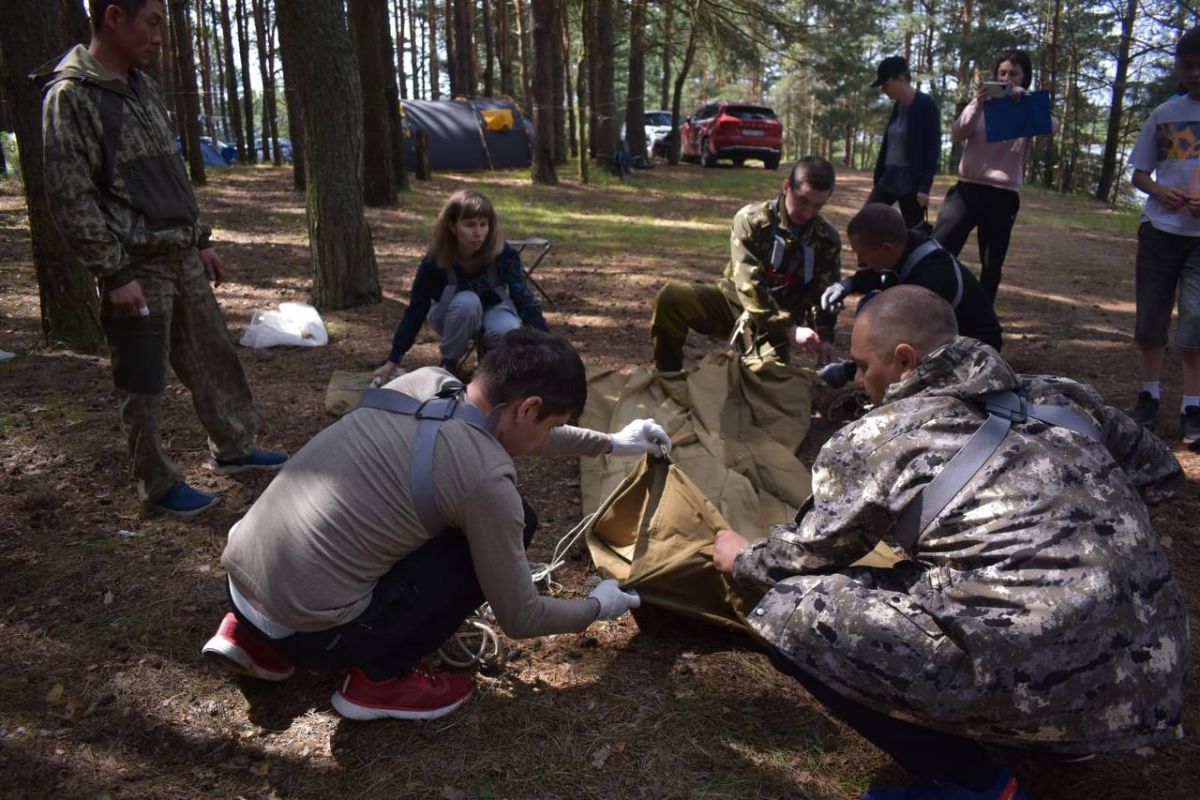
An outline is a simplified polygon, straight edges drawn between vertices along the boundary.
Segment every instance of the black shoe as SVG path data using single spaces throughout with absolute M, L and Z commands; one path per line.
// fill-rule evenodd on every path
M 1160 400 L 1154 398 L 1148 391 L 1140 391 L 1135 406 L 1129 413 L 1130 418 L 1139 425 L 1153 431 L 1157 422 Z
M 1188 406 L 1181 414 L 1180 420 L 1183 443 L 1193 450 L 1200 451 L 1200 406 Z

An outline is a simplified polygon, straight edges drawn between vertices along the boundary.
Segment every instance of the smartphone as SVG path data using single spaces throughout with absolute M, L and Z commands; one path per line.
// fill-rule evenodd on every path
M 982 84 L 986 92 L 987 98 L 999 98 L 1009 95 L 1011 90 L 1009 84 L 1005 82 L 985 82 Z

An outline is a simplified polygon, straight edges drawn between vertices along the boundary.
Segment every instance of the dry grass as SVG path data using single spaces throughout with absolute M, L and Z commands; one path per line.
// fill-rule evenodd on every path
M 477 696 L 455 716 L 428 724 L 344 723 L 328 707 L 338 677 L 304 672 L 280 687 L 233 681 L 201 664 L 197 651 L 224 611 L 219 557 L 227 530 L 265 485 L 264 477 L 225 479 L 202 471 L 203 436 L 182 388 L 173 383 L 165 395 L 167 443 L 194 484 L 226 494 L 219 511 L 194 523 L 141 515 L 131 491 L 105 360 L 42 348 L 24 205 L 12 182 L 0 186 L 0 346 L 21 354 L 0 371 L 0 797 L 691 798 L 853 798 L 873 780 L 904 777 L 884 756 L 817 710 L 803 690 L 777 674 L 747 639 L 653 614 L 599 625 L 585 633 L 517 643 L 505 669 L 479 677 Z M 709 278 L 723 266 L 729 219 L 740 204 L 775 192 L 783 173 L 682 167 L 637 176 L 628 183 L 534 189 L 523 174 L 444 176 L 415 188 L 396 209 L 370 211 L 385 298 L 381 305 L 326 315 L 334 342 L 320 350 L 241 351 L 263 421 L 261 442 L 296 449 L 329 421 L 322 411 L 323 392 L 332 369 L 371 369 L 383 360 L 416 262 L 442 198 L 462 184 L 476 185 L 496 200 L 509 236 L 550 236 L 556 249 L 537 275 L 557 302 L 547 319 L 594 363 L 615 367 L 649 362 L 649 300 L 666 278 Z M 998 305 L 1009 334 L 1005 353 L 1020 370 L 1064 374 L 1094 383 L 1117 405 L 1129 404 L 1137 390 L 1131 340 L 1133 243 L 1124 221 L 1082 199 L 1027 192 Z M 218 293 L 232 328 L 246 324 L 253 309 L 307 298 L 308 272 L 302 201 L 292 193 L 286 171 L 238 169 L 218 175 L 200 195 L 231 276 Z M 1075 766 L 1024 760 L 1036 798 L 1189 798 L 1200 777 L 1195 742 L 1187 740 L 1148 757 L 1114 756 Z M 522 462 L 522 486 L 544 522 L 533 556 L 542 558 L 580 515 L 577 471 L 560 463 Z M 1200 586 L 1195 546 L 1200 457 L 1181 450 L 1190 495 L 1154 514 L 1194 614 Z M 865 197 L 866 175 L 845 175 L 828 215 L 841 227 Z M 589 564 L 582 553 L 562 574 L 567 594 L 580 592 Z M 810 459 L 831 429 L 818 419 L 805 451 Z M 434 340 L 423 337 L 411 362 L 434 363 Z M 1177 403 L 1178 365 L 1172 362 L 1165 408 Z M 1192 689 L 1185 721 L 1194 728 L 1199 704 Z

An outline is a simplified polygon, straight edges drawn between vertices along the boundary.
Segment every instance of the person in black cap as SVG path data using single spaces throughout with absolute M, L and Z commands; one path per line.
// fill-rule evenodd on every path
M 894 103 L 874 170 L 874 186 L 866 202 L 891 205 L 898 202 L 907 227 L 915 227 L 925 222 L 931 187 L 938 165 L 940 153 L 940 112 L 933 98 L 913 88 L 908 62 L 901 56 L 890 56 L 879 63 L 874 87 L 879 87 Z

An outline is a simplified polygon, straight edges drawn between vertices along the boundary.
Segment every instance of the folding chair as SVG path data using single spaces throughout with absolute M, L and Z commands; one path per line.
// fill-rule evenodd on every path
M 527 247 L 533 248 L 538 251 L 535 258 L 529 266 L 522 265 L 525 278 L 546 301 L 547 305 L 553 306 L 554 302 L 537 281 L 532 277 L 535 271 L 552 248 L 552 244 L 549 240 L 542 238 L 529 238 L 517 240 L 510 240 L 506 242 L 515 249 L 518 254 L 522 254 Z

